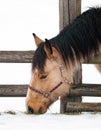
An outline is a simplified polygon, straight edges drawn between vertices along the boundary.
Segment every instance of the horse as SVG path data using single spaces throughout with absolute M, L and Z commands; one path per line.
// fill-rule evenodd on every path
M 64 94 L 69 94 L 69 90 L 71 87 L 73 83 L 73 74 L 74 72 L 80 64 L 94 56 L 97 55 L 101 54 L 101 9 L 100 7 L 98 8 L 91 8 L 81 14 L 74 19 L 70 24 L 65 27 L 54 37 L 50 39 L 41 40 L 37 35 L 33 33 L 37 47 L 33 55 L 32 62 L 32 73 L 31 78 L 26 97 L 26 104 L 28 112 L 34 114 L 42 114 L 47 112 L 47 110 L 52 103 L 56 101 L 60 97 L 66 95 Z M 100 65 L 96 67 L 101 71 L 101 65 Z

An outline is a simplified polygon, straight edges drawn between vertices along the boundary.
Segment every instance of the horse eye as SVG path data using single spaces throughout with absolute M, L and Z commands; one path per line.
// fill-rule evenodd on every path
M 42 75 L 41 74 L 40 79 L 44 79 L 48 76 L 46 75 Z

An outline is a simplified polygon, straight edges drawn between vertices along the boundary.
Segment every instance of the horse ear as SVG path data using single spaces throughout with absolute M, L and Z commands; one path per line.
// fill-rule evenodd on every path
M 41 40 L 35 33 L 31 34 L 34 36 L 35 42 L 38 47 L 43 41 L 44 40 Z
M 57 49 L 56 51 L 55 47 L 52 47 L 49 41 L 50 40 L 45 39 L 44 50 L 46 54 L 48 59 L 55 58 L 57 58 Z
M 49 40 L 45 39 L 44 48 L 44 50 L 48 59 L 50 59 L 52 56 L 52 48 L 50 43 Z

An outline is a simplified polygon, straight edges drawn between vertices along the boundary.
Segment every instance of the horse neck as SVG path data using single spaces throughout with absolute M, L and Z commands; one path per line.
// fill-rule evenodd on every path
M 99 56 L 101 55 L 101 45 L 99 45 L 98 49 L 96 50 L 96 52 L 95 51 L 93 51 L 91 53 L 89 53 L 90 54 L 85 57 L 84 59 L 82 55 L 80 56 L 80 60 L 78 62 L 76 62 L 78 64 L 78 63 L 85 63 L 85 62 L 88 62 L 91 61 L 91 59 L 94 59 L 94 57 Z M 76 61 L 77 61 L 77 60 Z
M 73 75 L 75 72 L 76 71 L 77 71 L 81 64 L 85 62 L 89 61 L 89 59 L 97 55 L 100 55 L 101 53 L 101 44 L 98 49 L 97 53 L 93 52 L 90 53 L 90 56 L 86 56 L 84 59 L 82 55 L 81 55 L 79 60 L 76 58 L 74 50 L 72 49 L 74 56 L 74 63 L 70 58 L 68 63 L 67 61 L 66 67 L 64 64 L 64 73 L 65 71 L 64 76 L 69 78 L 67 79 L 72 82 L 73 80 Z M 60 55 L 60 61 L 59 59 L 60 63 L 64 63 Z

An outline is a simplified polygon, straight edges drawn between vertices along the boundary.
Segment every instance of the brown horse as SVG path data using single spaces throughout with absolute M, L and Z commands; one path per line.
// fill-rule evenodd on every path
M 47 40 L 43 41 L 34 34 L 36 44 L 38 48 L 37 49 L 34 54 L 33 58 L 32 69 L 32 75 L 29 87 L 28 88 L 27 96 L 26 101 L 27 108 L 30 113 L 39 114 L 45 113 L 50 105 L 57 100 L 59 96 L 62 96 L 69 93 L 69 90 L 73 82 L 73 73 L 76 69 L 79 64 L 80 63 L 85 61 L 92 57 L 92 56 L 101 54 L 101 8 L 92 8 L 82 14 L 74 20 L 71 24 L 67 26 L 55 37 L 49 40 Z M 97 68 L 101 71 L 101 66 Z

